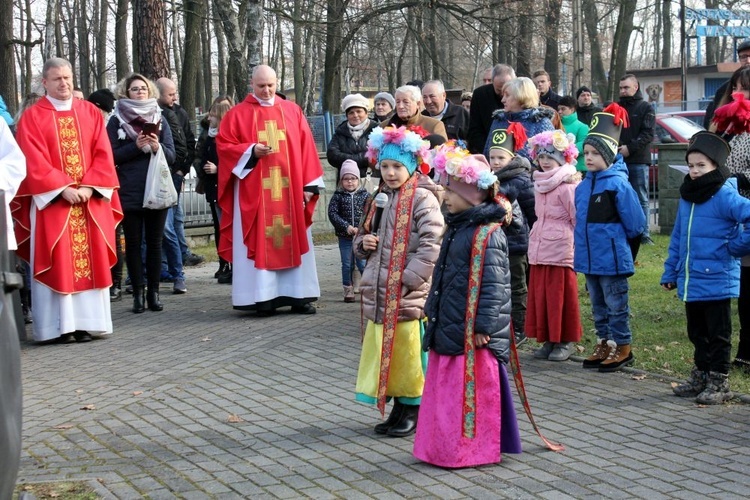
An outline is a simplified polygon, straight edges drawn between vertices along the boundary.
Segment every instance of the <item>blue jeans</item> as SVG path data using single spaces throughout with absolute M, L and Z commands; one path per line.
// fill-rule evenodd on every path
M 586 274 L 585 278 L 592 305 L 593 318 L 597 337 L 601 339 L 613 340 L 619 345 L 631 344 L 632 337 L 629 324 L 629 311 L 628 295 L 629 285 L 626 276 L 612 276 L 592 275 Z
M 645 230 L 642 234 L 643 237 L 649 237 L 650 212 L 649 197 L 649 166 L 645 164 L 627 164 L 628 170 L 629 181 L 636 193 L 646 218 L 646 225 Z
M 361 275 L 364 270 L 366 261 L 363 259 L 355 259 L 353 252 L 353 240 L 348 238 L 338 237 L 342 266 L 342 282 L 343 286 L 352 286 L 352 274 L 355 263 Z
M 183 271 L 183 254 L 180 247 L 178 233 L 177 234 L 178 217 L 182 219 L 181 215 L 182 211 L 180 201 L 180 196 L 182 177 L 173 175 L 178 194 L 178 204 L 168 209 L 162 244 L 163 255 L 162 260 L 162 274 L 166 274 L 173 279 L 185 279 Z M 179 182 L 179 188 L 177 187 Z M 174 178 L 179 177 L 179 179 Z

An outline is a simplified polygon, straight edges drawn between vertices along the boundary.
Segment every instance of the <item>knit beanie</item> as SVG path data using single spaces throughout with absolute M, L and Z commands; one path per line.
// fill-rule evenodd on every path
M 354 176 L 358 178 L 360 177 L 360 171 L 357 164 L 354 160 L 346 159 L 342 164 L 339 174 L 339 180 L 343 180 L 344 176 L 348 174 Z
M 107 113 L 111 113 L 114 107 L 115 97 L 113 93 L 109 89 L 105 88 L 97 90 L 90 94 L 87 100 L 95 105 L 99 108 Z
M 366 112 L 369 108 L 369 100 L 361 94 L 357 93 L 358 94 L 352 94 L 345 96 L 342 102 L 341 106 L 344 113 L 347 113 L 350 108 L 355 107 L 363 108 Z
M 380 92 L 374 96 L 374 102 L 377 102 L 379 100 L 383 100 L 387 101 L 390 105 L 392 109 L 395 109 L 395 99 L 390 93 L 386 92 Z
M 576 92 L 576 98 L 579 98 L 582 93 L 585 92 L 592 93 L 591 89 L 586 86 L 581 86 Z
M 377 169 L 383 160 L 394 160 L 404 165 L 410 174 L 414 173 L 418 167 L 422 165 L 423 157 L 429 150 L 429 143 L 421 138 L 418 134 L 403 127 L 388 126 L 384 129 L 377 126 L 371 133 L 368 140 L 368 149 L 366 156 L 370 162 L 377 164 Z

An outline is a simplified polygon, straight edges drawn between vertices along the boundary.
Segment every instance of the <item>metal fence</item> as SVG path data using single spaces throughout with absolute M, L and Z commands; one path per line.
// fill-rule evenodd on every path
M 185 178 L 183 185 L 183 191 L 180 198 L 183 210 L 185 227 L 201 227 L 213 225 L 210 207 L 204 195 L 195 192 L 195 187 L 198 179 L 192 175 Z

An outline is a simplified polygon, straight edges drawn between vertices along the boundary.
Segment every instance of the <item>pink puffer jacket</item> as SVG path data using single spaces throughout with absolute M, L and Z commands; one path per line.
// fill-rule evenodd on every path
M 528 258 L 530 265 L 545 265 L 573 267 L 574 247 L 574 230 L 576 218 L 575 199 L 575 189 L 581 178 L 576 172 L 575 166 L 567 164 L 548 172 L 536 171 L 533 175 L 535 194 L 535 211 L 537 219 L 530 233 L 529 239 Z

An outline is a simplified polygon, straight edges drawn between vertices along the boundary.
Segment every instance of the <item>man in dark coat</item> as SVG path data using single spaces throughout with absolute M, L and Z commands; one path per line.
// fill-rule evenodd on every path
M 465 110 L 462 106 L 453 104 L 447 101 L 447 95 L 445 91 L 444 84 L 439 80 L 432 80 L 425 83 L 422 89 L 422 95 L 425 108 L 422 114 L 442 121 L 445 127 L 448 139 L 460 139 L 465 141 L 468 137 L 469 117 L 469 112 Z
M 619 103 L 628 113 L 630 126 L 621 131 L 618 151 L 623 157 L 628 169 L 630 183 L 637 194 L 647 220 L 646 228 L 640 241 L 645 244 L 654 244 L 649 235 L 648 221 L 650 209 L 649 202 L 649 167 L 651 163 L 651 144 L 654 136 L 655 114 L 653 107 L 643 99 L 637 78 L 631 74 L 626 74 L 620 79 L 619 86 L 620 97 Z
M 532 79 L 539 93 L 540 100 L 540 104 L 550 107 L 557 110 L 560 100 L 560 96 L 551 89 L 551 80 L 549 74 L 544 70 L 539 70 L 533 73 Z
M 471 153 L 483 153 L 493 120 L 493 112 L 503 108 L 502 99 L 503 87 L 507 82 L 516 77 L 515 72 L 510 66 L 503 64 L 496 64 L 492 70 L 492 83 L 483 85 L 474 90 L 471 104 L 468 137 L 468 146 Z
M 578 120 L 588 126 L 589 126 L 594 113 L 601 112 L 602 108 L 592 103 L 593 102 L 591 89 L 585 86 L 581 86 L 576 92 L 577 105 L 576 109 Z

